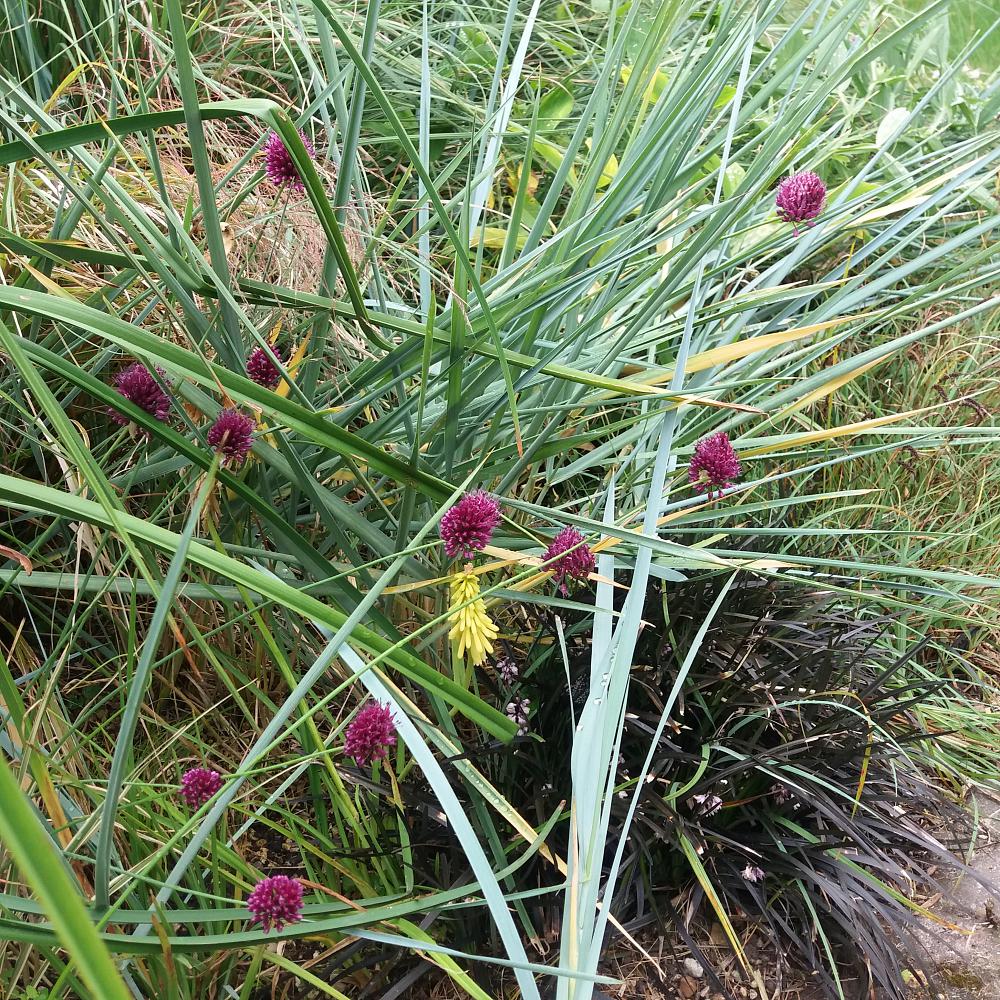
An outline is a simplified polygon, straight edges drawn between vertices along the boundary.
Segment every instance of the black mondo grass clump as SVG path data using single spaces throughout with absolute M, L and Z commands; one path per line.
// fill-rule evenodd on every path
M 732 941 L 767 938 L 778 975 L 796 965 L 832 998 L 851 980 L 850 994 L 905 997 L 907 954 L 917 951 L 911 932 L 920 917 L 919 899 L 944 890 L 934 875 L 961 865 L 948 846 L 959 846 L 961 814 L 934 780 L 924 745 L 934 737 L 922 723 L 920 709 L 947 685 L 926 670 L 926 642 L 917 642 L 900 652 L 890 644 L 890 619 L 862 616 L 835 594 L 750 576 L 733 586 L 706 635 L 655 750 L 631 826 L 625 829 L 629 803 L 683 657 L 725 580 L 711 574 L 688 583 L 651 586 L 643 616 L 648 624 L 637 647 L 622 737 L 606 861 L 623 835 L 629 838 L 614 903 L 616 915 L 630 931 L 653 925 L 679 932 L 711 974 L 713 957 L 699 948 L 712 926 L 731 929 Z M 512 764 L 510 789 L 531 788 L 537 817 L 548 815 L 570 793 L 558 777 L 567 775 L 573 735 L 567 700 L 579 711 L 589 692 L 589 662 L 585 633 L 566 624 L 571 679 L 547 651 L 543 663 L 520 673 L 521 694 L 538 702 L 531 729 L 540 742 L 523 742 Z M 536 649 L 548 649 L 542 624 Z

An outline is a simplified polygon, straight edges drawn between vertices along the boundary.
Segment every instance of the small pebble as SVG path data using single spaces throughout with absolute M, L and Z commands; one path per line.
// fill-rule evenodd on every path
M 682 964 L 685 975 L 692 977 L 696 979 L 701 979 L 704 975 L 704 969 L 698 961 L 690 957 L 685 959 Z

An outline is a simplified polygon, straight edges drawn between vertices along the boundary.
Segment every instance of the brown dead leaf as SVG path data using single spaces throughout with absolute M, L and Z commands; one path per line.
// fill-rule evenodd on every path
M 678 985 L 678 995 L 685 1000 L 690 1000 L 698 994 L 699 986 L 699 981 L 687 975 L 679 977 Z
M 21 565 L 26 574 L 31 575 L 33 568 L 32 563 L 25 555 L 13 549 L 0 544 L 0 555 L 7 557 L 16 561 Z

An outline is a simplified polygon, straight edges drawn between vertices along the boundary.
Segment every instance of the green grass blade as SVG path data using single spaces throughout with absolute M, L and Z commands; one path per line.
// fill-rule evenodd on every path
M 95 858 L 95 904 L 99 912 L 109 905 L 110 867 L 118 800 L 124 780 L 126 764 L 132 752 L 132 742 L 140 711 L 165 626 L 185 568 L 189 549 L 206 503 L 215 486 L 215 472 L 220 458 L 217 453 L 213 466 L 205 478 L 194 502 L 163 582 L 149 626 L 143 640 L 142 650 L 131 678 L 126 705 L 120 721 L 117 740 L 108 779 Z
M 460 710 L 472 721 L 497 738 L 508 741 L 517 729 L 507 717 L 458 684 L 433 669 L 407 650 L 404 642 L 394 645 L 360 624 L 352 630 L 352 641 Z M 248 566 L 231 557 L 197 542 L 191 542 L 189 549 L 190 561 L 267 598 L 274 601 L 307 619 L 317 621 L 335 630 L 344 625 L 348 616 L 273 576 Z M 31 509 L 111 527 L 115 525 L 99 504 L 49 487 L 8 476 L 0 476 L 0 501 L 18 509 Z M 164 552 L 174 553 L 181 542 L 178 534 L 153 523 L 122 513 L 120 520 L 130 533 Z
M 0 830 L 3 842 L 39 897 L 61 943 L 72 957 L 82 978 L 95 996 L 107 1000 L 132 1000 L 107 951 L 92 923 L 80 897 L 78 889 L 72 882 L 52 841 L 21 791 L 6 760 L 0 757 Z

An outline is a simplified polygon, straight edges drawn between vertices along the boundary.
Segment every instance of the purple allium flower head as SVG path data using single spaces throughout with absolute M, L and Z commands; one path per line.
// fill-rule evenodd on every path
M 221 789 L 223 782 L 221 775 L 216 771 L 200 767 L 196 767 L 188 770 L 182 775 L 180 795 L 190 807 L 196 809 L 208 801 Z
M 765 877 L 765 873 L 763 869 L 757 866 L 748 863 L 741 873 L 742 877 L 747 881 L 753 883 L 757 883 Z
M 250 451 L 255 423 L 253 419 L 235 409 L 223 409 L 208 432 L 207 439 L 210 446 L 223 454 L 225 463 L 236 466 L 242 465 Z
M 813 221 L 821 212 L 824 206 L 826 197 L 826 186 L 818 175 L 810 171 L 804 171 L 781 181 L 776 196 L 776 205 L 778 214 L 784 221 L 796 223 L 795 233 L 797 236 L 797 225 L 803 222 L 812 227 Z
M 530 699 L 524 698 L 515 698 L 505 707 L 505 713 L 518 727 L 518 735 L 525 735 L 528 730 L 528 725 L 530 710 Z
M 261 879 L 247 899 L 247 906 L 252 915 L 251 923 L 260 923 L 265 932 L 275 929 L 280 931 L 286 924 L 295 923 L 302 919 L 303 890 L 300 881 L 282 874 Z
M 165 420 L 170 412 L 170 397 L 163 387 L 143 364 L 137 362 L 130 365 L 118 373 L 113 380 L 113 385 L 119 394 L 160 421 Z M 130 418 L 110 406 L 107 413 L 119 425 L 124 426 L 130 423 Z M 165 372 L 157 366 L 156 372 L 164 379 Z
M 688 471 L 689 479 L 695 490 L 699 492 L 707 491 L 710 500 L 713 494 L 733 485 L 741 474 L 741 466 L 737 455 L 726 433 L 720 431 L 703 439 L 696 443 Z
M 460 557 L 470 559 L 476 551 L 483 549 L 489 543 L 500 518 L 499 504 L 495 498 L 482 490 L 466 494 L 451 508 L 442 517 L 439 527 L 440 535 L 444 542 L 447 555 L 451 558 Z
M 567 527 L 558 533 L 543 555 L 543 562 L 549 564 L 547 568 L 552 571 L 562 593 L 568 595 L 567 578 L 577 581 L 585 581 L 594 570 L 596 565 L 593 553 L 588 545 L 584 541 L 584 536 L 573 527 Z
M 388 749 L 396 744 L 395 725 L 390 707 L 376 701 L 362 708 L 347 728 L 345 740 L 345 753 L 353 758 L 360 766 L 366 766 L 387 756 Z
M 288 184 L 296 191 L 303 191 L 303 182 L 288 150 L 278 133 L 271 132 L 264 146 L 265 170 L 269 179 L 274 186 L 280 188 Z M 310 141 L 300 132 L 303 143 L 310 157 L 315 157 L 314 149 Z
M 276 347 L 265 348 L 258 346 L 252 349 L 246 361 L 246 371 L 248 378 L 265 388 L 274 389 L 283 376 L 274 359 L 284 361 L 284 352 Z

